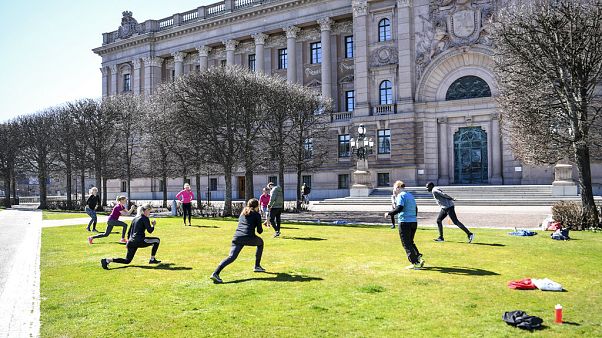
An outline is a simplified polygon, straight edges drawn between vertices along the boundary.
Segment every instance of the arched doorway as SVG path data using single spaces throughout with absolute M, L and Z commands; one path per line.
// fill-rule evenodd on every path
M 454 135 L 454 182 L 457 184 L 479 184 L 488 182 L 488 165 L 487 142 L 487 135 L 485 131 L 479 127 L 462 127 Z

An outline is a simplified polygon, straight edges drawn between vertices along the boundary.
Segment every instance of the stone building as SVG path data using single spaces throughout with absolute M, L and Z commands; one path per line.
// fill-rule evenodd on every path
M 489 33 L 490 23 L 499 0 L 379 0 L 226 0 L 160 19 L 137 22 L 131 12 L 124 12 L 120 27 L 115 31 L 103 34 L 103 44 L 93 51 L 102 57 L 102 96 L 130 92 L 150 96 L 158 84 L 188 73 L 225 65 L 240 65 L 312 87 L 335 102 L 330 131 L 329 158 L 320 170 L 304 173 L 303 180 L 311 184 L 313 198 L 348 196 L 356 163 L 350 145 L 350 139 L 357 136 L 357 129 L 362 123 L 375 144 L 373 153 L 367 156 L 372 187 L 386 186 L 401 178 L 409 185 L 421 185 L 430 180 L 442 184 L 552 184 L 554 174 L 553 167 L 535 167 L 524 165 L 515 159 L 500 127 L 498 109 L 493 98 L 498 91 L 492 69 L 492 44 Z M 136 198 L 160 198 L 157 180 L 139 179 L 132 182 L 132 195 Z M 213 198 L 223 198 L 224 176 L 210 175 L 201 178 L 202 191 L 213 191 Z M 244 198 L 244 176 L 242 172 L 234 176 L 234 198 Z M 275 180 L 276 172 L 257 173 L 255 180 L 257 193 L 265 182 Z M 295 178 L 292 173 L 285 178 L 288 198 L 294 196 Z M 124 182 L 110 181 L 109 194 L 124 191 Z M 182 185 L 182 178 L 169 181 L 170 198 Z M 594 177 L 601 177 L 600 168 L 594 167 Z

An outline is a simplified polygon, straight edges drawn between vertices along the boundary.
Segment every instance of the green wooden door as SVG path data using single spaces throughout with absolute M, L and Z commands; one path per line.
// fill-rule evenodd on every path
M 456 184 L 479 184 L 488 182 L 488 166 L 487 143 L 487 133 L 479 127 L 460 128 L 454 135 L 454 171 L 455 175 L 454 180 Z

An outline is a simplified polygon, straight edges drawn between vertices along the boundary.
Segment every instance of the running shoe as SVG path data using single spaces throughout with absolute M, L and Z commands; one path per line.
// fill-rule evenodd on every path
M 104 258 L 100 260 L 101 265 L 103 269 L 108 270 L 109 270 L 108 267 L 109 262 Z
M 434 239 L 435 242 L 444 242 L 444 238 L 440 237 L 436 238 L 438 239 Z
M 213 273 L 210 277 L 211 281 L 212 279 L 214 283 L 217 284 L 223 283 L 222 279 L 217 274 Z
M 280 236 L 280 232 L 275 232 L 273 236 L 275 238 L 279 237 Z
M 157 264 L 161 263 L 161 261 L 154 258 L 153 258 L 149 260 L 149 264 Z
M 406 269 L 411 270 L 420 270 L 421 268 L 421 267 L 420 263 L 415 263 L 413 264 L 412 264 L 406 267 Z
M 118 242 L 120 243 L 127 244 L 128 240 L 127 242 L 127 239 L 123 238 Z
M 475 236 L 474 233 L 470 233 L 472 234 L 468 235 L 468 243 L 472 243 L 474 239 Z
M 266 271 L 263 267 L 259 266 L 257 266 L 254 268 L 254 272 L 264 272 Z
M 93 238 L 91 235 L 89 238 L 88 236 L 88 240 L 87 238 L 89 244 L 92 245 L 93 243 Z

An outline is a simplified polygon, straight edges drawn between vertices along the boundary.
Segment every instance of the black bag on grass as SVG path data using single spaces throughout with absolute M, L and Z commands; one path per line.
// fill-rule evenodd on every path
M 515 311 L 511 311 L 503 313 L 503 319 L 507 324 L 523 329 L 529 330 L 540 329 L 543 321 L 540 317 L 527 315 L 524 311 L 517 310 Z

